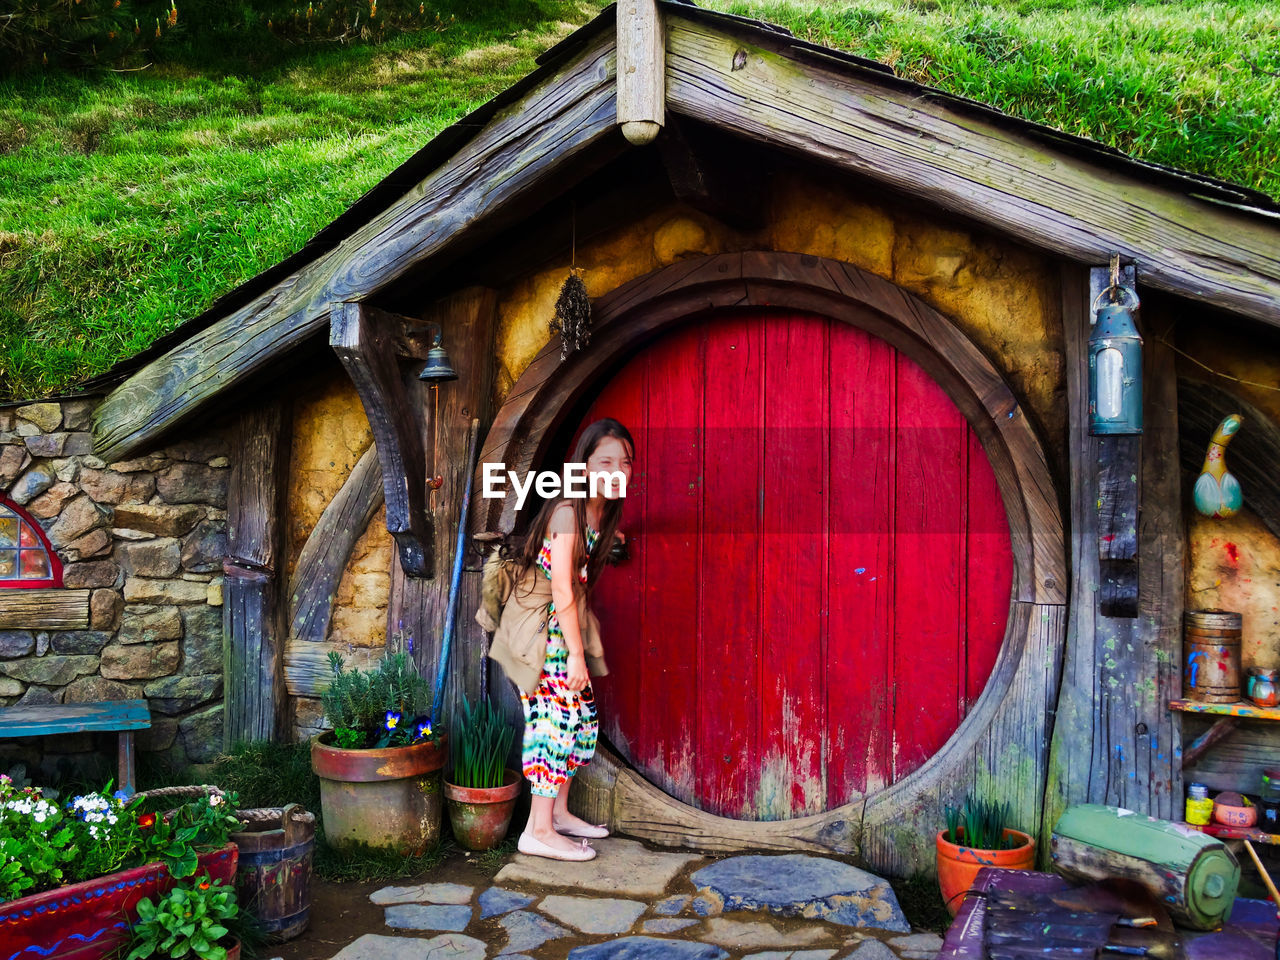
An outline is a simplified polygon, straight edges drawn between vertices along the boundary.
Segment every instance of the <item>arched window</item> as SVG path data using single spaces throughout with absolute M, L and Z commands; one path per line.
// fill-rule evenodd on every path
M 13 502 L 0 495 L 0 589 L 13 588 L 62 587 L 62 565 L 38 522 Z

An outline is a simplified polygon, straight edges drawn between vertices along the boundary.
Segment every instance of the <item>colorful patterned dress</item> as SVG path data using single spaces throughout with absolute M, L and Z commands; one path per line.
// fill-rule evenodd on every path
M 589 682 L 581 691 L 570 690 L 567 685 L 569 652 L 552 601 L 548 609 L 549 620 L 546 656 L 538 685 L 532 694 L 521 693 L 525 722 L 522 750 L 522 768 L 534 795 L 555 797 L 568 778 L 591 759 L 596 748 L 598 723 L 595 699 Z M 546 536 L 536 562 L 551 579 L 551 538 Z M 586 547 L 589 554 L 600 534 L 588 525 Z M 578 575 L 585 584 L 587 575 L 585 568 Z

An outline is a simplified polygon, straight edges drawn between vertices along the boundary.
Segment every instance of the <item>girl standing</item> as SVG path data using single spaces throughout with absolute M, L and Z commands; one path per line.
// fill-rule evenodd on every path
M 563 860 L 590 860 L 597 854 L 584 839 L 608 836 L 605 826 L 589 824 L 568 812 L 567 800 L 574 773 L 591 759 L 596 747 L 598 718 L 589 676 L 607 673 L 596 620 L 586 601 L 602 570 L 618 529 L 625 487 L 631 476 L 634 443 L 627 429 L 614 419 L 596 420 L 583 431 L 570 462 L 586 464 L 588 496 L 546 501 L 534 519 L 516 563 L 515 586 L 507 602 L 490 652 L 520 689 L 525 721 L 521 763 L 532 792 L 531 815 L 518 843 L 519 852 Z

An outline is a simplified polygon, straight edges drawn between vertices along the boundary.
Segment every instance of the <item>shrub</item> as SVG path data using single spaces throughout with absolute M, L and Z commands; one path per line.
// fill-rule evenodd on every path
M 342 656 L 332 651 L 328 658 L 335 677 L 321 696 L 326 719 L 333 727 L 337 746 L 347 748 L 383 747 L 406 744 L 435 737 L 429 722 L 432 698 L 430 687 L 405 653 L 394 653 L 383 658 L 373 670 L 344 672 Z

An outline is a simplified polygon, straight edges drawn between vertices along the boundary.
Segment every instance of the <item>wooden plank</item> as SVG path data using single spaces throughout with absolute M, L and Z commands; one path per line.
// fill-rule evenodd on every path
M 764 316 L 764 392 L 767 407 L 763 443 L 763 564 L 761 582 L 762 675 L 757 691 L 762 753 L 751 761 L 762 768 L 753 819 L 774 820 L 815 814 L 826 808 L 826 723 L 825 672 L 826 617 L 822 616 L 827 556 L 828 439 L 823 414 L 829 408 L 825 374 L 828 356 L 828 323 L 824 318 L 776 312 Z
M 1185 749 L 1182 775 L 1184 782 L 1202 782 L 1213 791 L 1228 790 L 1257 794 L 1260 790 L 1263 771 L 1276 766 L 1276 759 L 1280 754 L 1280 726 L 1270 720 L 1239 718 L 1232 734 L 1198 756 L 1190 763 L 1185 762 Z M 1193 743 L 1208 733 L 1220 718 L 1210 714 L 1183 713 L 1181 735 L 1184 743 Z
M 1186 823 L 1178 821 L 1181 825 L 1221 839 L 1237 839 L 1272 845 L 1280 845 L 1280 835 L 1268 833 L 1255 827 L 1239 827 L 1213 823 L 1203 825 Z
M 300 553 L 289 589 L 290 641 L 323 641 L 327 637 L 335 594 L 354 544 L 364 532 L 383 500 L 383 487 L 376 447 L 371 445 L 362 455 L 333 499 L 325 508 Z
M 971 589 L 969 585 L 983 582 L 1012 586 L 1013 559 L 1009 546 L 1008 524 L 998 484 L 975 432 L 968 430 L 968 442 L 966 560 L 964 601 L 965 607 L 966 657 L 962 713 L 966 715 L 979 698 L 994 668 L 1004 636 L 1009 610 L 1009 591 Z
M 1249 701 L 1240 701 L 1236 703 L 1208 703 L 1185 699 L 1171 699 L 1168 705 L 1170 710 L 1181 712 L 1235 717 L 1244 719 L 1267 720 L 1280 720 L 1280 707 L 1261 707 Z
M 388 607 L 388 637 L 399 631 L 413 638 L 415 661 L 426 677 L 435 677 L 447 610 L 458 523 L 466 522 L 472 534 L 486 529 L 469 519 L 460 517 L 467 471 L 468 444 L 472 417 L 480 418 L 482 432 L 489 421 L 493 374 L 492 345 L 497 322 L 495 290 L 485 287 L 469 287 L 429 305 L 421 320 L 440 324 L 449 357 L 460 378 L 435 388 L 423 388 L 420 403 L 429 409 L 420 427 L 431 473 L 443 477 L 443 485 L 429 494 L 428 507 L 440 540 L 426 579 L 411 578 L 401 562 L 392 563 L 390 600 Z M 460 603 L 451 655 L 452 664 L 475 660 L 488 639 L 472 618 L 476 607 Z M 464 693 L 473 703 L 479 695 L 479 671 L 469 675 L 471 686 L 457 682 L 458 670 L 452 665 L 447 674 L 441 715 L 447 726 L 456 714 Z M 483 482 L 475 477 L 472 496 L 473 516 L 481 511 Z M 428 431 L 430 417 L 437 418 L 435 429 Z M 464 548 L 472 549 L 468 538 Z
M 95 731 L 115 731 L 145 729 L 151 726 L 149 706 L 145 699 L 119 701 L 104 701 L 69 704 L 23 705 L 0 708 L 0 737 L 6 738 L 49 735 Z
M 223 634 L 224 638 L 224 706 L 223 747 L 228 750 L 240 741 L 274 740 L 284 737 L 289 725 L 290 704 L 285 694 L 282 660 L 287 634 L 286 606 L 282 598 L 282 559 L 292 418 L 288 398 L 248 407 L 237 424 L 236 456 L 229 481 L 227 510 L 228 556 L 224 562 Z
M 895 606 L 893 600 L 895 577 L 893 514 L 897 419 L 896 352 L 887 342 L 872 336 L 832 336 L 828 377 L 832 426 L 830 450 L 833 490 L 830 506 L 830 554 L 828 599 L 831 623 L 859 623 L 858 637 L 832 638 L 827 651 L 827 689 L 843 691 L 841 698 L 860 706 L 856 711 L 832 711 L 829 720 L 829 804 L 847 803 L 859 794 L 876 792 L 892 782 L 892 729 L 897 686 L 893 683 Z
M 677 8 L 667 8 L 667 109 L 713 124 L 753 140 L 804 153 L 924 199 L 1057 256 L 1083 262 L 1104 262 L 1114 250 L 1143 262 L 1144 283 L 1274 324 L 1279 322 L 1274 307 L 1280 296 L 1280 233 L 1258 215 L 1170 191 L 1137 176 L 1104 169 L 1029 136 L 866 75 L 852 76 L 838 67 L 789 59 L 783 47 L 788 38 L 752 42 L 682 16 Z
M 896 383 L 898 413 L 893 536 L 895 540 L 895 590 L 893 776 L 897 781 L 932 757 L 959 725 L 963 688 L 964 657 L 961 645 L 965 617 L 962 586 L 957 576 L 965 570 L 963 542 L 966 477 L 967 427 L 960 414 L 922 368 L 902 358 L 897 364 Z
M 1175 815 L 1181 803 L 1180 733 L 1163 706 L 1179 689 L 1180 642 L 1183 582 L 1180 473 L 1177 467 L 1176 381 L 1170 351 L 1151 337 L 1144 347 L 1144 416 L 1146 427 L 1142 445 L 1143 511 L 1138 525 L 1139 569 L 1138 619 L 1107 617 L 1097 602 L 1101 573 L 1098 553 L 1099 439 L 1088 434 L 1087 323 L 1089 276 L 1083 269 L 1064 268 L 1063 284 L 1072 497 L 1074 574 L 1069 648 L 1056 720 L 1045 821 L 1052 823 L 1070 804 L 1090 802 L 1121 806 L 1160 818 Z M 1158 317 L 1148 314 L 1149 327 L 1163 329 Z
M 616 6 L 617 94 L 617 121 L 630 143 L 641 144 L 649 142 L 664 123 L 665 79 L 665 40 L 663 18 L 659 14 L 656 0 L 633 0 Z
M 744 712 L 744 691 L 760 689 L 763 664 L 761 613 L 761 584 L 764 543 L 763 508 L 756 488 L 764 468 L 762 444 L 765 411 L 763 326 L 756 318 L 739 316 L 721 321 L 719 336 L 709 337 L 705 353 L 703 501 L 701 595 L 697 627 L 703 663 L 716 665 L 702 674 L 710 680 L 699 684 L 697 757 L 703 809 L 719 816 L 753 819 L 758 816 L 750 799 L 757 796 L 760 779 L 759 759 L 763 740 L 759 708 Z M 740 483 L 742 476 L 754 479 L 756 484 Z
M 421 418 L 423 390 L 418 382 L 405 382 L 414 375 L 401 370 L 395 353 L 396 329 L 402 319 L 356 301 L 331 304 L 330 344 L 355 385 L 371 428 L 380 464 L 386 510 L 386 527 L 396 541 L 400 567 L 410 577 L 430 577 L 434 572 L 433 520 L 426 510 L 426 466 Z
M 0 591 L 0 629 L 27 629 L 82 630 L 89 628 L 89 599 L 91 591 L 86 589 L 34 588 Z
M 330 303 L 366 298 L 416 268 L 426 258 L 451 249 L 465 233 L 471 242 L 550 200 L 564 185 L 550 182 L 570 164 L 601 163 L 626 147 L 616 133 L 614 36 L 606 32 L 590 41 L 570 62 L 493 116 L 451 159 L 408 190 L 402 198 L 342 242 L 262 294 L 147 365 L 109 395 L 94 412 L 95 451 L 107 460 L 119 460 L 148 446 L 169 429 L 199 412 L 225 390 L 240 386 L 328 325 Z
M 333 672 L 328 660 L 329 652 L 336 652 L 345 659 L 345 670 L 364 670 L 373 669 L 386 652 L 383 647 L 356 647 L 346 644 L 323 641 L 308 641 L 291 638 L 285 650 L 284 659 L 284 670 L 287 689 L 290 695 L 317 698 L 321 696 L 332 681 Z

